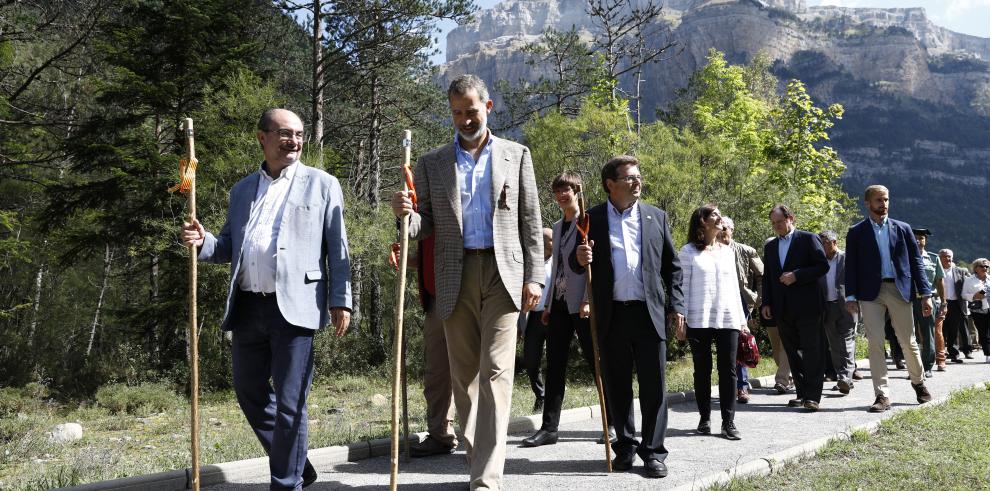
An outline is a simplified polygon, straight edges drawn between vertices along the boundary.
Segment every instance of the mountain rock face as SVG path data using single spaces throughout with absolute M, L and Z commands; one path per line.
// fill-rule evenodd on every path
M 837 102 L 846 106 L 846 116 L 834 129 L 832 143 L 848 166 L 843 186 L 856 198 L 867 184 L 882 183 L 892 190 L 892 216 L 934 231 L 930 249 L 953 248 L 958 258 L 967 261 L 990 254 L 985 234 L 975 224 L 990 223 L 990 206 L 984 206 L 990 159 L 990 39 L 956 33 L 932 23 L 921 8 L 876 9 L 872 8 L 806 7 L 804 0 L 668 0 L 658 21 L 677 45 L 676 54 L 659 63 L 648 65 L 644 74 L 644 117 L 666 107 L 695 71 L 702 67 L 709 49 L 721 50 L 732 63 L 747 63 L 761 51 L 775 60 L 774 71 L 781 79 L 800 78 L 820 105 Z M 534 79 L 547 72 L 527 64 L 527 57 L 519 48 L 537 41 L 544 29 L 569 30 L 572 26 L 590 38 L 597 28 L 585 11 L 586 0 L 508 0 L 477 14 L 474 23 L 460 26 L 447 35 L 447 63 L 440 69 L 443 80 L 465 73 L 474 73 L 489 81 Z M 629 80 L 620 80 L 620 86 L 632 87 Z

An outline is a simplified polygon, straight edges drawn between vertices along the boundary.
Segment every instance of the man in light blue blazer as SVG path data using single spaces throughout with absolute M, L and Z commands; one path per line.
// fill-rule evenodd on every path
M 272 490 L 297 490 L 314 482 L 318 475 L 307 459 L 307 397 L 313 374 L 313 333 L 332 322 L 339 337 L 345 333 L 349 323 L 351 304 L 349 258 L 343 215 L 343 196 L 337 178 L 299 162 L 304 136 L 301 118 L 286 109 L 269 109 L 260 117 L 257 136 L 266 157 L 259 170 L 239 181 L 232 187 L 227 219 L 218 237 L 208 232 L 197 220 L 183 225 L 182 242 L 199 246 L 199 261 L 230 264 L 231 277 L 221 329 L 232 331 L 233 383 L 240 407 L 269 456 Z

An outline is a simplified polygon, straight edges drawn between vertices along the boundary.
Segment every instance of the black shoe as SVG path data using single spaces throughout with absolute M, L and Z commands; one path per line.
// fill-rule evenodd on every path
M 786 393 L 789 389 L 784 385 L 776 382 L 773 388 L 776 392 L 778 395 L 782 395 Z
M 951 362 L 954 363 L 960 364 L 964 363 L 964 360 L 957 357 L 955 357 L 950 359 Z
M 699 423 L 697 427 L 697 433 L 706 435 L 711 434 L 711 423 L 709 419 L 702 419 Z
M 804 400 L 803 403 L 803 407 L 809 411 L 812 412 L 817 412 L 819 409 L 819 402 L 811 400 Z
M 544 408 L 544 403 L 545 399 L 543 397 L 540 397 L 536 398 L 532 409 L 534 413 L 542 413 L 542 412 Z
M 742 436 L 732 421 L 727 421 L 722 423 L 722 429 L 721 433 L 723 437 L 727 438 L 729 440 L 740 440 Z
M 929 402 L 932 400 L 932 397 L 925 385 L 924 382 L 917 384 L 911 383 L 912 387 L 916 393 L 918 403 L 921 404 Z
M 971 353 L 964 353 L 964 358 L 967 359 L 974 359 Z
M 836 387 L 840 393 L 845 394 L 849 394 L 851 389 L 852 389 L 853 385 L 847 381 L 841 380 L 837 382 Z
M 318 478 L 318 474 L 314 467 L 311 463 L 309 459 L 307 458 L 303 472 L 301 477 L 303 478 L 302 487 L 304 488 L 316 482 Z
M 904 360 L 897 360 L 895 363 L 895 368 L 899 370 L 903 370 L 906 369 L 906 364 Z
M 446 444 L 431 436 L 426 436 L 428 437 L 421 442 L 410 444 L 409 452 L 411 457 L 416 458 L 437 455 L 441 455 L 454 453 L 455 449 L 453 446 Z
M 788 401 L 787 406 L 788 407 L 794 407 L 792 408 L 802 407 L 804 402 L 802 399 L 796 398 L 798 399 L 792 399 Z
M 558 436 L 557 432 L 546 431 L 542 429 L 532 436 L 522 440 L 522 447 L 538 447 L 540 446 L 556 444 L 558 441 Z
M 617 441 L 617 435 L 614 427 L 610 426 L 608 428 L 609 443 L 613 443 Z M 605 444 L 604 434 L 597 440 L 597 444 Z
M 635 453 L 630 453 L 626 454 L 618 454 L 613 460 L 612 464 L 613 470 L 622 471 L 627 471 L 631 469 L 635 458 Z
M 650 478 L 662 478 L 668 476 L 668 470 L 666 464 L 656 459 L 649 459 L 644 462 L 645 475 Z
M 853 380 L 862 380 L 863 378 L 862 374 L 859 373 L 858 370 L 854 370 L 853 374 L 852 376 Z

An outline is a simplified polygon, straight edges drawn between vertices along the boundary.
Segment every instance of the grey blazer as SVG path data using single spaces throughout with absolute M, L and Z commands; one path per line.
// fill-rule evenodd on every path
M 564 298 L 569 313 L 574 314 L 579 313 L 580 305 L 585 300 L 586 278 L 586 272 L 577 273 L 567 266 L 568 254 L 574 250 L 579 236 L 576 225 L 576 219 L 569 227 L 567 233 L 562 236 L 563 218 L 553 224 L 553 262 L 547 298 L 543 300 L 546 309 L 550 309 L 552 300 L 556 295 L 555 289 L 556 285 L 555 280 L 560 271 L 563 271 L 566 290 Z
M 955 290 L 963 315 L 969 316 L 970 312 L 968 307 L 968 303 L 963 299 L 962 294 L 964 283 L 967 277 L 970 276 L 970 271 L 966 269 L 953 264 L 952 270 L 953 274 Z
M 336 178 L 321 170 L 306 166 L 300 162 L 286 198 L 277 244 L 276 271 L 276 298 L 281 315 L 292 325 L 315 330 L 326 326 L 329 322 L 329 307 L 351 308 L 351 292 L 348 248 L 343 215 L 343 198 L 341 188 Z M 231 277 L 221 329 L 230 330 L 230 312 L 239 289 L 236 284 L 239 275 L 241 252 L 248 220 L 256 197 L 260 174 L 255 172 L 236 183 L 230 191 L 230 203 L 226 221 L 218 237 L 207 232 L 198 260 L 214 263 L 230 263 Z
M 517 307 L 521 309 L 522 288 L 524 283 L 536 283 L 542 286 L 545 276 L 543 253 L 542 223 L 534 172 L 529 149 L 523 145 L 491 135 L 493 235 L 496 261 L 503 285 Z M 445 320 L 454 310 L 460 290 L 463 255 L 463 225 L 460 198 L 456 176 L 456 155 L 453 141 L 422 155 L 418 160 L 415 173 L 415 181 L 419 210 L 410 215 L 409 234 L 415 241 L 435 233 L 435 271 L 438 314 Z
M 840 250 L 841 251 L 837 251 L 836 271 L 834 288 L 836 289 L 838 300 L 844 304 L 846 296 L 845 291 L 845 259 L 846 255 L 845 252 Z

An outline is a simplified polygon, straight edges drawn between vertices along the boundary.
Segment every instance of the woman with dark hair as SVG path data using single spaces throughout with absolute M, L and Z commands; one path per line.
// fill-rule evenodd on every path
M 711 382 L 712 360 L 711 347 L 714 342 L 719 383 L 719 395 L 722 435 L 731 440 L 740 440 L 740 433 L 734 424 L 736 385 L 736 357 L 740 330 L 748 332 L 739 291 L 735 254 L 731 247 L 716 241 L 717 234 L 722 228 L 722 217 L 716 205 L 708 204 L 694 211 L 690 220 L 688 234 L 689 243 L 680 248 L 679 257 L 682 270 L 682 289 L 685 301 L 686 317 L 685 330 L 677 333 L 679 339 L 687 339 L 691 348 L 694 370 L 694 387 L 700 420 L 697 430 L 702 434 L 711 434 Z

